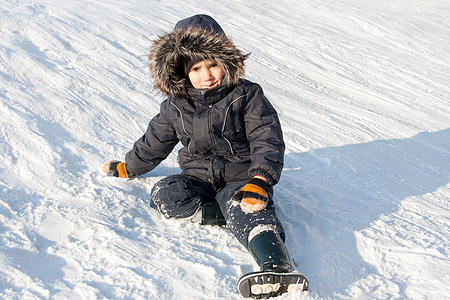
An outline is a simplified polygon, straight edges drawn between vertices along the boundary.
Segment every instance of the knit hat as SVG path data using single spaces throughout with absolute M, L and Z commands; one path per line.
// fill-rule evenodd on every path
M 204 58 L 200 56 L 197 56 L 193 58 L 188 57 L 184 57 L 182 58 L 183 64 L 184 72 L 186 76 L 188 75 L 190 70 L 193 65 L 203 60 L 204 60 Z

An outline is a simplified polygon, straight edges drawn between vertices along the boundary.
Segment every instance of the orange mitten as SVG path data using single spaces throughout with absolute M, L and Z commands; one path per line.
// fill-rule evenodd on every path
M 242 210 L 247 213 L 252 213 L 263 210 L 266 208 L 268 201 L 268 194 L 269 184 L 265 181 L 261 179 L 254 177 L 233 196 L 233 200 L 239 202 Z
M 111 176 L 123 178 L 129 178 L 126 168 L 125 163 L 118 161 L 116 161 L 112 160 L 114 161 L 109 161 L 104 165 L 102 169 L 107 175 L 107 176 Z

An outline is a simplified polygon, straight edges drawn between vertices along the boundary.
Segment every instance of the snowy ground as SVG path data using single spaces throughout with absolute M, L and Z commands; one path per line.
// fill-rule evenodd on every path
M 148 207 L 148 194 L 153 184 L 162 177 L 179 171 L 174 154 L 147 176 L 133 180 L 107 178 L 101 172 L 101 165 L 108 159 L 121 159 L 143 132 L 162 99 L 151 87 L 146 56 L 151 40 L 164 30 L 170 30 L 177 20 L 198 13 L 212 14 L 241 49 L 253 53 L 247 64 L 247 78 L 260 83 L 280 114 L 287 144 L 286 164 L 282 179 L 275 189 L 275 198 L 280 217 L 287 231 L 287 245 L 299 270 L 307 276 L 311 285 L 309 292 L 284 295 L 279 299 L 449 299 L 450 273 L 450 212 L 450 2 L 442 0 L 345 1 L 281 0 L 207 2 L 203 1 L 71 0 L 60 1 L 0 0 L 0 299 L 240 299 L 235 285 L 242 273 L 258 269 L 249 254 L 225 229 L 198 226 L 185 222 L 164 219 Z

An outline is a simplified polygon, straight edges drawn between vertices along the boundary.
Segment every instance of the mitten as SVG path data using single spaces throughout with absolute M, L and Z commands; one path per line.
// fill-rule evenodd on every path
M 115 161 L 113 160 L 114 161 L 109 161 L 104 165 L 102 169 L 107 175 L 107 176 L 111 176 L 123 178 L 129 178 L 129 176 L 126 169 L 125 163 L 119 161 Z
M 252 213 L 263 210 L 266 208 L 268 201 L 268 194 L 269 184 L 265 181 L 261 179 L 254 177 L 233 196 L 233 200 L 239 202 L 242 210 L 247 213 Z

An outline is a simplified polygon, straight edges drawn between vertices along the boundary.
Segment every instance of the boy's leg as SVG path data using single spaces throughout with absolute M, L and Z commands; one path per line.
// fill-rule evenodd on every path
M 236 237 L 248 250 L 260 267 L 260 271 L 249 273 L 242 276 L 238 283 L 238 288 L 242 296 L 260 299 L 278 296 L 292 290 L 307 290 L 308 286 L 308 282 L 303 274 L 294 271 L 290 263 L 290 259 L 284 243 L 285 237 L 284 231 L 276 215 L 272 195 L 272 191 L 269 191 L 269 200 L 266 209 L 255 213 L 244 213 L 237 202 L 231 200 L 234 193 L 248 182 L 244 181 L 239 183 L 231 184 L 219 192 L 216 198 L 226 219 L 228 227 Z
M 185 218 L 192 217 L 203 204 L 214 201 L 215 192 L 214 191 L 211 184 L 192 176 L 181 174 L 176 174 L 164 178 L 157 182 L 152 189 L 150 199 L 151 199 L 150 206 L 155 209 L 168 218 Z

